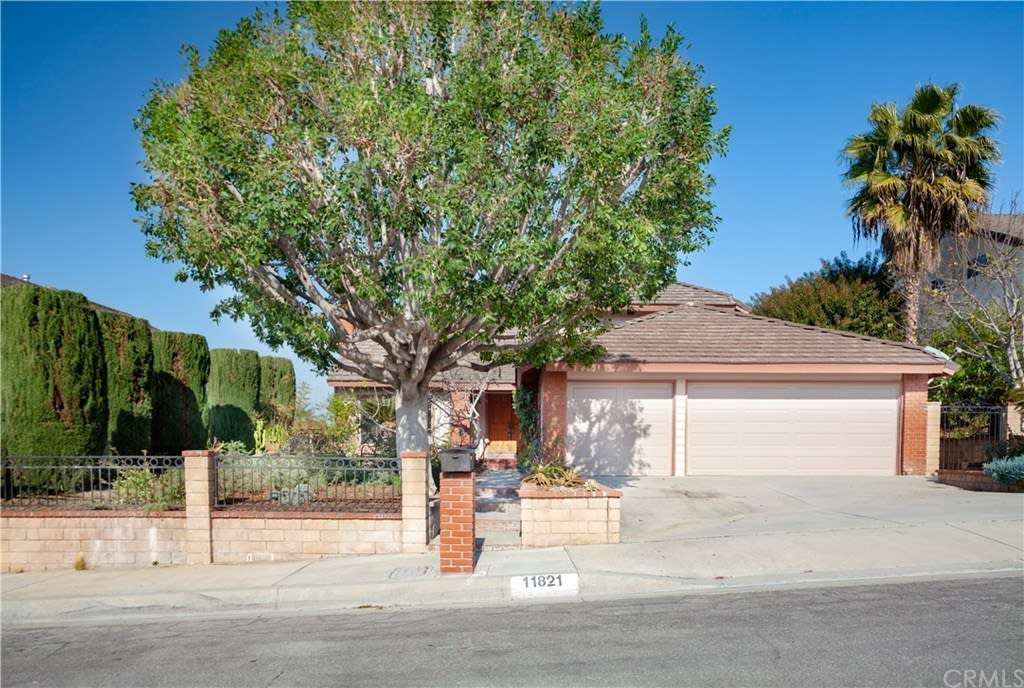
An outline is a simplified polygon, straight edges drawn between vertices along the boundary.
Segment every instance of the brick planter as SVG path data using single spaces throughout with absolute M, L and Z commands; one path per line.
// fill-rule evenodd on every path
M 1011 492 L 1015 493 L 1024 492 L 1024 486 L 1019 484 L 1011 485 L 999 484 L 979 470 L 939 469 L 936 478 L 938 482 L 973 491 L 1006 492 Z
M 524 482 L 519 489 L 521 504 L 521 534 L 523 547 L 540 547 L 566 545 L 619 543 L 620 534 L 621 492 L 601 486 L 597 490 L 545 488 Z

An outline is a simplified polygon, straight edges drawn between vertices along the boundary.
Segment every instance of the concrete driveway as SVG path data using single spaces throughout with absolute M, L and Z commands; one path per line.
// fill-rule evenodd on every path
M 711 477 L 649 478 L 605 478 L 600 481 L 623 491 L 621 544 L 570 548 L 573 562 L 580 570 L 605 571 L 658 585 L 688 585 L 709 580 L 725 585 L 755 585 L 765 581 L 805 583 L 835 580 L 869 580 L 913 576 L 1021 573 L 1024 568 L 1024 494 L 968 492 L 917 477 L 862 478 L 858 477 L 740 478 Z
M 1024 515 L 1024 494 L 970 492 L 917 477 L 645 477 L 641 478 L 605 478 L 600 481 L 623 491 L 621 535 L 623 542 L 654 542 L 684 539 L 780 533 L 836 532 L 914 526 L 991 523 L 1015 524 L 1013 543 L 1022 546 L 1020 523 Z

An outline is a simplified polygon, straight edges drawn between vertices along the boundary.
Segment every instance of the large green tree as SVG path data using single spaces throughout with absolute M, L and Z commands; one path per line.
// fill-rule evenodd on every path
M 805 274 L 795 280 L 787 279 L 784 285 L 772 288 L 766 293 L 754 294 L 752 312 L 758 315 L 888 339 L 902 339 L 902 300 L 899 293 L 895 291 L 892 279 L 877 253 L 870 254 L 855 262 L 843 253 L 831 261 L 823 260 L 819 270 Z
M 466 362 L 485 368 L 506 361 L 585 357 L 606 312 L 651 296 L 674 277 L 678 255 L 706 245 L 715 224 L 705 166 L 724 149 L 727 131 L 714 129 L 712 88 L 702 82 L 701 69 L 679 57 L 681 37 L 671 29 L 656 43 L 645 28 L 638 43 L 604 33 L 597 4 L 558 6 L 541 3 L 338 3 L 291 3 L 286 17 L 257 15 L 220 34 L 205 61 L 196 49 L 187 49 L 188 75 L 183 83 L 158 86 L 137 119 L 150 181 L 133 188 L 152 255 L 182 265 L 179 278 L 196 280 L 204 290 L 227 285 L 234 293 L 214 313 L 249 320 L 258 336 L 271 345 L 285 344 L 324 370 L 334 366 L 395 388 L 399 399 L 399 448 L 426 448 L 427 387 L 434 375 Z
M 977 232 L 977 213 L 985 207 L 992 182 L 990 165 L 1000 159 L 997 144 L 990 135 L 999 117 L 990 109 L 976 105 L 956 106 L 957 84 L 946 87 L 929 84 L 917 88 L 909 103 L 901 110 L 894 103 L 873 104 L 868 119 L 871 129 L 850 139 L 842 151 L 849 165 L 844 177 L 846 183 L 857 188 L 847 207 L 857 238 L 879 238 L 888 262 L 900 276 L 904 293 L 905 341 L 916 342 L 920 310 L 923 275 L 937 265 L 941 240 L 945 235 L 967 236 Z
M 0 358 L 4 367 L 0 383 L 0 454 L 7 456 L 72 456 L 101 454 L 107 441 L 106 368 L 101 334 L 96 314 L 82 294 L 24 284 L 0 289 Z

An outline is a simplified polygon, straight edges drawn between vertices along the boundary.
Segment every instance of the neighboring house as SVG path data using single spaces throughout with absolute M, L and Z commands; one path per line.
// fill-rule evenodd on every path
M 617 326 L 597 339 L 607 352 L 597 364 L 585 368 L 557 363 L 540 368 L 501 369 L 482 396 L 481 413 L 472 436 L 481 438 L 477 453 L 492 456 L 514 453 L 519 437 L 510 398 L 517 384 L 537 391 L 547 459 L 562 458 L 591 475 L 879 475 L 924 474 L 928 379 L 953 372 L 953 364 L 918 347 L 750 315 L 730 294 L 687 284 L 672 284 L 649 304 L 639 304 L 627 314 L 613 318 Z M 337 373 L 328 378 L 334 388 L 357 390 L 376 386 L 347 374 Z M 445 437 L 444 419 L 434 416 L 434 437 Z
M 939 268 L 930 275 L 928 282 L 933 289 L 945 289 L 953 283 L 963 283 L 972 295 L 984 303 L 1001 296 L 1001 288 L 999 284 L 985 278 L 983 269 L 1000 255 L 1004 256 L 1015 250 L 1018 256 L 1024 244 L 1024 215 L 1018 213 L 985 215 L 979 219 L 980 229 L 976 235 L 963 239 L 953 236 L 943 238 L 940 248 Z M 1018 283 L 1024 283 L 1024 260 L 1017 259 L 1015 263 Z

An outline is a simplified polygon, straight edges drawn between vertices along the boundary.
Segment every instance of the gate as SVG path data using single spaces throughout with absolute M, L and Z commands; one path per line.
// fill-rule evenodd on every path
M 986 450 L 1008 440 L 1007 417 L 1007 410 L 1005 406 L 998 407 L 986 406 L 948 406 L 944 404 L 941 409 L 940 434 L 940 469 L 958 469 L 979 468 L 986 460 Z

